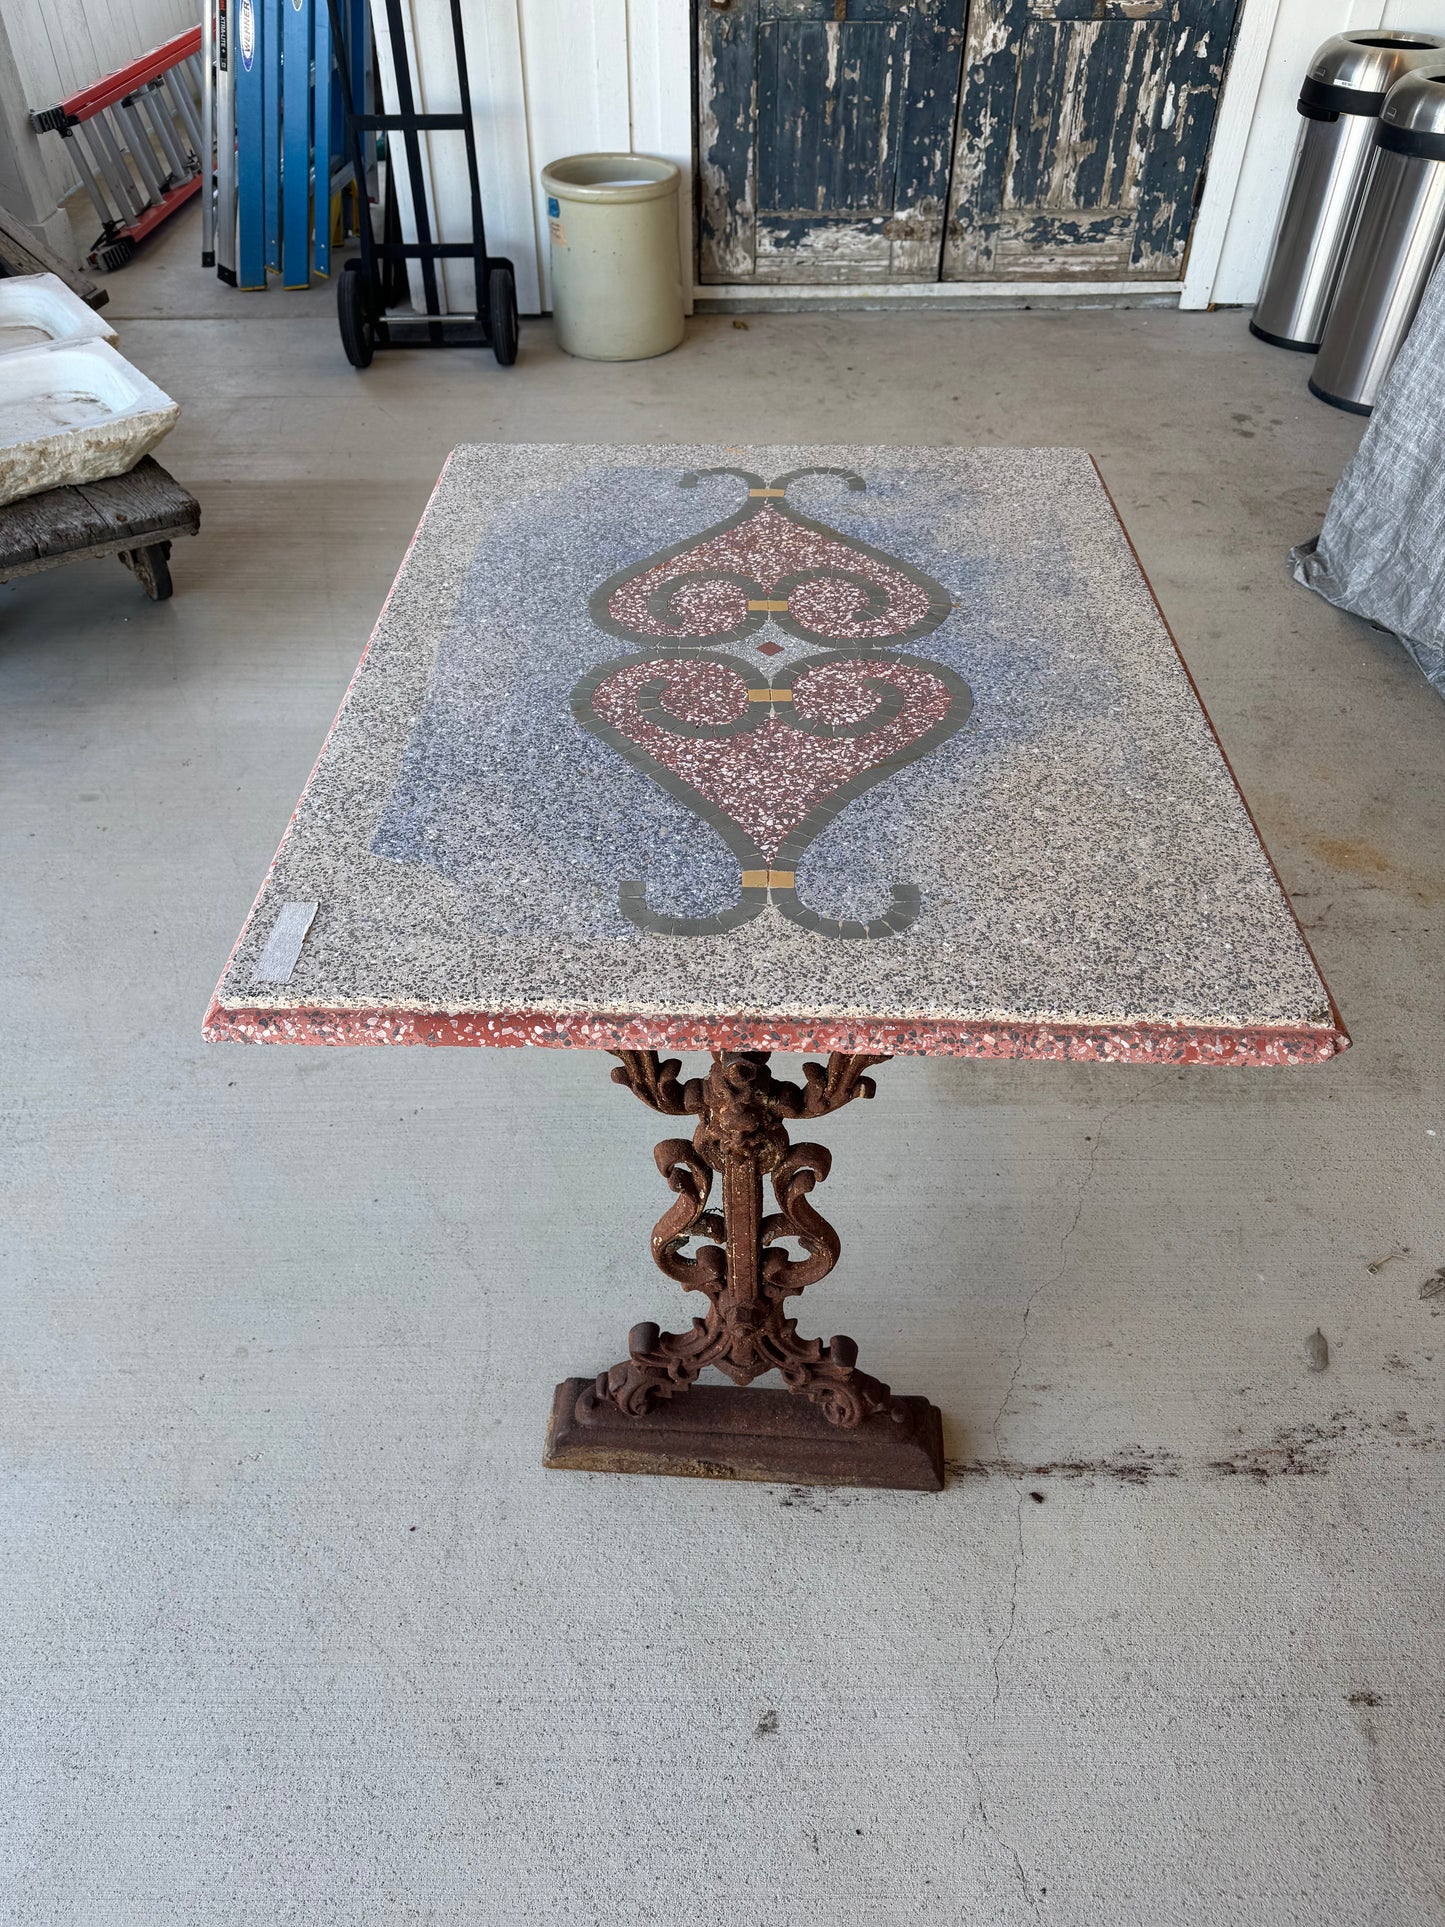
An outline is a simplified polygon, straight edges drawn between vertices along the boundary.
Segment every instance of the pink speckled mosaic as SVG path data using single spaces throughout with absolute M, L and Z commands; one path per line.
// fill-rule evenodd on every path
M 826 659 L 819 667 L 804 667 L 760 709 L 766 720 L 734 734 L 682 734 L 668 728 L 666 717 L 712 732 L 760 714 L 746 679 L 733 664 L 717 660 L 667 659 L 628 664 L 603 680 L 590 694 L 594 713 L 747 833 L 764 864 L 773 864 L 785 837 L 835 792 L 870 772 L 892 767 L 948 716 L 956 696 L 938 674 L 915 662 L 864 658 Z M 638 702 L 643 692 L 661 684 L 660 700 L 650 715 Z M 844 730 L 872 721 L 874 726 L 845 734 L 819 734 L 794 723 Z M 884 690 L 897 691 L 897 704 L 879 703 Z
M 742 628 L 752 601 L 785 599 L 797 628 L 817 637 L 850 641 L 891 639 L 923 620 L 930 610 L 928 592 L 905 573 L 865 549 L 781 513 L 767 500 L 745 522 L 633 575 L 609 594 L 605 605 L 613 623 L 636 635 L 682 639 L 716 638 Z
M 736 477 L 748 485 L 745 506 L 720 524 L 603 582 L 588 602 L 594 622 L 621 637 L 667 643 L 667 655 L 633 657 L 589 672 L 573 689 L 575 719 L 638 766 L 720 833 L 741 862 L 742 884 L 736 904 L 707 916 L 683 918 L 656 913 L 632 883 L 619 886 L 619 906 L 640 928 L 669 936 L 711 936 L 756 916 L 770 903 L 788 920 L 853 941 L 895 937 L 917 914 L 917 892 L 911 885 L 895 886 L 888 911 L 867 921 L 820 917 L 796 895 L 795 865 L 840 808 L 886 774 L 926 754 L 964 726 L 974 701 L 966 682 L 941 664 L 897 653 L 900 645 L 935 630 L 953 611 L 948 591 L 921 570 L 810 519 L 786 501 L 788 484 L 803 475 L 828 475 L 861 493 L 864 479 L 847 469 L 794 470 L 770 482 L 743 469 L 701 472 Z M 700 652 L 749 637 L 771 623 L 815 653 L 756 688 L 762 674 L 733 657 Z M 754 650 L 767 659 L 785 653 L 778 639 L 765 634 Z M 828 642 L 850 646 L 822 654 Z

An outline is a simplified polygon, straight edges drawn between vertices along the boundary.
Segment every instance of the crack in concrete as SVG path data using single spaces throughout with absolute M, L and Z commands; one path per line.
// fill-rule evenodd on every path
M 982 1792 L 982 1786 L 975 1768 L 976 1793 L 975 1804 L 984 1830 L 1010 1857 L 1025 1902 L 1031 1909 L 1037 1907 L 1037 1897 L 1017 1849 L 997 1829 L 989 1818 Z
M 1068 1248 L 1081 1220 L 1085 1199 L 1095 1176 L 1099 1152 L 1105 1128 L 1132 1099 L 1127 1099 L 1101 1117 L 1092 1138 L 1089 1159 L 1076 1195 L 1072 1216 L 1060 1239 L 1058 1265 L 1053 1275 L 1036 1285 L 1024 1305 L 1012 1373 L 991 1427 L 996 1457 L 1002 1460 L 1001 1427 L 1022 1373 L 1030 1315 L 1039 1297 L 1062 1280 L 1069 1265 Z M 1015 1519 L 1015 1545 L 1006 1624 L 991 1657 L 994 1686 L 991 1705 L 998 1709 L 1003 1686 L 1002 1661 L 1015 1633 L 1025 1553 L 1022 1521 L 1025 1489 L 1019 1488 Z M 976 1788 L 975 1802 L 984 1828 L 1009 1855 L 1025 1902 L 1032 1910 L 1038 1905 L 1034 1890 L 1017 1849 L 999 1834 L 989 1820 L 976 1763 L 970 1754 Z
M 1079 1185 L 1072 1216 L 1060 1239 L 1058 1265 L 1054 1274 L 1038 1283 L 1029 1294 L 1023 1309 L 1014 1364 L 1004 1396 L 994 1417 L 991 1428 L 996 1453 L 1001 1455 L 1000 1427 L 1013 1398 L 1022 1369 L 1031 1313 L 1039 1297 L 1061 1281 L 1068 1268 L 1068 1246 L 1080 1223 L 1086 1197 L 1095 1176 L 1099 1152 L 1105 1129 L 1134 1098 L 1128 1098 L 1101 1116 L 1092 1139 L 1088 1162 Z
M 1002 1687 L 1001 1663 L 1003 1654 L 1012 1639 L 1016 1623 L 1020 1585 L 1025 1556 L 1022 1524 L 1024 1493 L 1020 1490 L 1017 1503 L 1015 1524 L 1016 1534 L 1016 1549 L 1014 1558 L 1007 1623 L 1001 1638 L 995 1646 L 992 1658 L 994 1685 L 992 1705 L 997 1708 L 1001 1697 Z
M 1080 1223 L 1085 1200 L 1094 1178 L 1105 1128 L 1133 1098 L 1128 1098 L 1101 1116 L 1092 1137 L 1089 1158 L 1076 1195 L 1072 1216 L 1060 1239 L 1058 1267 L 1052 1276 L 1037 1283 L 1027 1298 L 1021 1318 L 1017 1348 L 1010 1379 L 991 1426 L 996 1457 L 1002 1458 L 1000 1429 L 1015 1392 L 1024 1361 L 1030 1315 L 1039 1297 L 1060 1282 L 1068 1269 L 1068 1246 Z M 993 1706 L 998 1707 L 1002 1690 L 1002 1657 L 1015 1632 L 1021 1579 L 1025 1558 L 1022 1519 L 1024 1495 L 1020 1490 L 1016 1511 L 1016 1547 L 1013 1564 L 1007 1622 L 991 1658 L 994 1681 Z
M 1184 1475 L 1190 1468 L 1178 1454 L 1164 1447 L 1145 1448 L 1137 1445 L 1120 1447 L 1095 1457 L 1060 1458 L 1033 1462 L 1010 1458 L 962 1460 L 945 1459 L 945 1470 L 950 1478 L 1003 1478 L 1038 1481 L 1056 1478 L 1066 1481 L 1089 1481 L 1105 1479 L 1140 1486 L 1156 1479 L 1172 1479 Z
M 1099 1480 L 1140 1487 L 1161 1480 L 1248 1476 L 1260 1482 L 1276 1477 L 1323 1476 L 1348 1452 L 1384 1437 L 1407 1450 L 1423 1454 L 1445 1452 L 1445 1430 L 1424 1419 L 1415 1423 L 1404 1410 L 1385 1415 L 1360 1415 L 1349 1409 L 1337 1409 L 1325 1419 L 1278 1427 L 1268 1438 L 1246 1444 L 1243 1426 L 1236 1427 L 1228 1456 L 1188 1457 L 1166 1447 L 1125 1446 L 1095 1457 L 1062 1458 L 1031 1463 L 1017 1459 L 945 1460 L 945 1469 L 951 1480 L 999 1478 L 1026 1485 L 1053 1480 L 1090 1485 Z
M 975 1750 L 968 1746 L 966 1753 L 968 1767 L 974 1782 L 973 1806 L 984 1834 L 1004 1853 L 1008 1856 L 1025 1902 L 1031 1909 L 1036 1908 L 1038 1897 L 1016 1848 L 998 1829 L 990 1817 L 984 1796 L 983 1783 Z

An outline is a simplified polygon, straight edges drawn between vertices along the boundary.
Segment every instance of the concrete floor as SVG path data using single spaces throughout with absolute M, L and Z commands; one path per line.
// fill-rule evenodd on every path
M 567 361 L 536 322 L 511 373 L 474 354 L 387 356 L 361 377 L 343 362 L 328 293 L 229 295 L 196 266 L 196 234 L 181 226 L 112 283 L 122 349 L 185 406 L 164 458 L 204 504 L 201 537 L 175 553 L 176 599 L 153 608 L 114 562 L 87 563 L 0 590 L 6 1017 L 3 1033 L 4 1508 L 0 1916 L 17 1927 L 573 1924 L 1055 1923 L 1057 1927 L 1408 1927 L 1445 1918 L 1440 1824 L 1445 1069 L 1445 709 L 1399 650 L 1289 583 L 1284 550 L 1314 530 L 1359 427 L 1308 398 L 1302 361 L 1252 342 L 1241 314 L 1118 313 L 707 318 L 663 361 L 610 368 Z M 1283 1073 L 899 1061 L 872 1103 L 825 1126 L 845 1255 L 804 1325 L 855 1334 L 868 1367 L 943 1406 L 954 1478 L 939 1498 L 543 1474 L 537 1461 L 552 1382 L 618 1357 L 630 1322 L 683 1310 L 644 1252 L 665 1199 L 648 1155 L 660 1126 L 583 1053 L 247 1050 L 199 1044 L 200 1015 L 446 452 L 456 440 L 676 438 L 1080 444 L 1099 458 L 1357 1042 L 1331 1067 Z M 1310 1372 L 1305 1341 L 1320 1328 L 1330 1365 Z

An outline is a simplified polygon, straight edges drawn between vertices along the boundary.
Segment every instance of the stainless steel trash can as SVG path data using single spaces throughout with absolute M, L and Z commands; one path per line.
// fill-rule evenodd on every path
M 1319 347 L 1338 284 L 1368 171 L 1376 122 L 1390 87 L 1413 66 L 1445 60 L 1445 37 L 1422 33 L 1365 30 L 1334 35 L 1315 52 L 1297 106 L 1303 122 L 1261 292 L 1249 327 L 1256 336 L 1274 345 L 1312 353 Z
M 1445 63 L 1412 72 L 1393 87 L 1381 112 L 1363 201 L 1338 292 L 1308 387 L 1319 399 L 1357 414 L 1370 414 L 1381 385 L 1407 335 L 1432 274 L 1445 252 Z
M 598 360 L 631 360 L 655 357 L 677 347 L 685 335 L 678 216 L 680 169 L 669 160 L 634 154 L 600 153 L 574 156 L 552 162 L 541 171 L 548 202 L 554 317 L 558 343 L 569 355 Z

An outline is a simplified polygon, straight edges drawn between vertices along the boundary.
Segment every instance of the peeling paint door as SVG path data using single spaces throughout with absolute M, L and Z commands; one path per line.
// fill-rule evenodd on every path
M 1239 0 L 971 0 L 943 265 L 944 280 L 1176 278 L 1181 275 Z
M 831 283 L 935 281 L 939 279 L 967 0 L 697 0 L 700 188 L 700 278 L 703 283 Z

